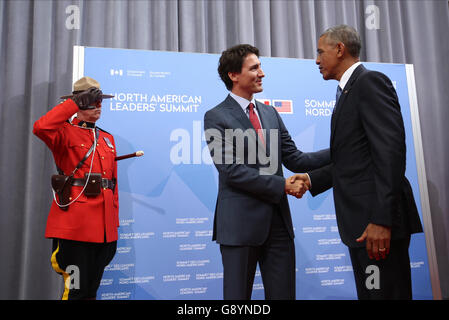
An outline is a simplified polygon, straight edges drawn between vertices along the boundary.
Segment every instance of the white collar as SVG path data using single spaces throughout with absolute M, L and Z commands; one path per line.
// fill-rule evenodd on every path
M 339 85 L 342 90 L 343 90 L 350 78 L 355 69 L 362 63 L 360 62 L 356 62 L 344 72 L 340 80 Z
M 256 105 L 254 95 L 251 101 L 248 100 L 235 94 L 232 92 L 230 92 L 231 97 L 234 98 L 241 107 L 246 114 L 246 109 L 250 103 L 253 103 L 255 107 Z

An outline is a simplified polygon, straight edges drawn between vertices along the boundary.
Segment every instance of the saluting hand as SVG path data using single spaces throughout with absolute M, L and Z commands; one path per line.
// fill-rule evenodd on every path
M 100 101 L 102 96 L 102 92 L 99 88 L 93 87 L 89 88 L 89 89 L 76 94 L 72 97 L 72 100 L 78 105 L 79 109 L 84 110 L 91 109 L 95 109 L 95 102 Z

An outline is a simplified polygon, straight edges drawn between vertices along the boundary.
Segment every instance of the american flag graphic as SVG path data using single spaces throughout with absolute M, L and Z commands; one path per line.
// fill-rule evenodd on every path
M 276 100 L 272 99 L 273 105 L 279 113 L 282 113 L 293 114 L 293 105 L 292 100 Z

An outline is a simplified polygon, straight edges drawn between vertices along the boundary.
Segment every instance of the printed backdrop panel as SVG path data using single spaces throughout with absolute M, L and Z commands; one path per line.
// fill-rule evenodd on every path
M 93 77 L 101 83 L 103 92 L 116 95 L 113 99 L 103 101 L 102 116 L 98 125 L 114 135 L 119 155 L 144 150 L 145 156 L 119 161 L 118 176 L 120 211 L 120 224 L 117 254 L 106 268 L 98 294 L 98 299 L 222 299 L 222 281 L 223 275 L 219 246 L 211 241 L 213 218 L 217 193 L 217 172 L 212 163 L 203 133 L 203 118 L 206 111 L 221 102 L 228 93 L 216 72 L 220 55 L 85 47 L 84 52 L 84 75 Z M 356 299 L 356 294 L 348 248 L 340 242 L 331 190 L 314 198 L 308 194 L 299 200 L 289 197 L 295 230 L 297 299 Z M 336 81 L 324 81 L 313 60 L 260 57 L 265 74 L 264 89 L 256 98 L 277 108 L 299 149 L 303 151 L 313 151 L 329 147 L 330 119 L 335 102 Z M 366 67 L 386 73 L 396 86 L 404 118 L 407 140 L 407 175 L 412 185 L 417 205 L 421 209 L 408 91 L 416 89 L 407 87 L 405 65 L 365 63 Z M 432 295 L 424 234 L 413 235 L 410 247 L 414 299 L 431 299 Z M 263 299 L 263 285 L 259 270 L 254 281 L 253 299 Z M 284 170 L 285 177 L 294 173 Z

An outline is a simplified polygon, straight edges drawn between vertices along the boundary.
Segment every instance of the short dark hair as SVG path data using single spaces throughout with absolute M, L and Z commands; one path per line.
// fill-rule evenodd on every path
M 219 60 L 218 72 L 222 80 L 225 84 L 228 90 L 232 90 L 233 86 L 233 82 L 228 75 L 229 72 L 241 72 L 244 59 L 247 55 L 252 53 L 259 57 L 259 52 L 258 48 L 248 44 L 240 44 L 227 49 L 222 54 Z
M 326 36 L 327 39 L 335 44 L 342 42 L 348 50 L 349 54 L 353 57 L 358 58 L 360 54 L 361 48 L 361 42 L 360 37 L 357 31 L 353 28 L 347 25 L 339 25 L 328 29 L 320 36 Z

